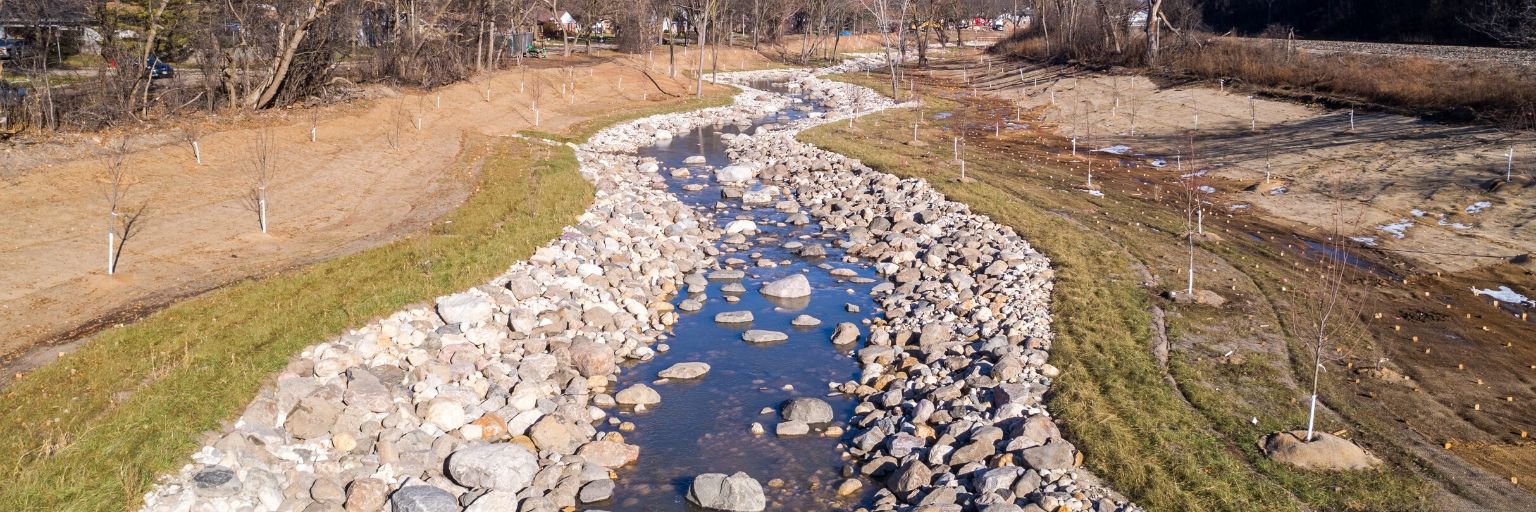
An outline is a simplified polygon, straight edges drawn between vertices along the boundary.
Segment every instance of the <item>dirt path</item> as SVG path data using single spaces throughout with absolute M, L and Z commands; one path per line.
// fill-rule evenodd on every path
M 1367 244 L 1395 253 L 1428 271 L 1460 271 L 1502 262 L 1516 255 L 1536 252 L 1536 151 L 1536 133 L 1502 131 L 1491 127 L 1443 125 L 1397 115 L 1357 112 L 1351 129 L 1350 113 L 1261 98 L 1202 85 L 1163 88 L 1145 77 L 1093 74 L 1074 69 L 1006 63 L 994 65 L 991 72 L 951 70 L 938 75 L 953 79 L 967 73 L 978 89 L 1016 102 L 1026 110 L 1043 107 L 1044 117 L 1030 120 L 1047 124 L 1063 137 L 1076 137 L 1084 150 L 1124 145 L 1129 153 L 1163 157 L 1172 166 L 1180 159 L 1189 169 L 1210 169 L 1210 184 L 1223 192 L 1239 192 L 1264 180 L 1268 171 L 1275 182 L 1240 196 L 1241 202 L 1298 225 L 1316 227 L 1317 212 L 1342 198 L 1348 211 L 1345 217 L 1361 219 L 1351 234 Z M 1516 154 L 1512 183 L 1502 184 L 1509 150 Z
M 167 302 L 237 280 L 377 245 L 423 227 L 467 197 L 472 176 L 448 174 L 468 134 L 504 135 L 528 128 L 556 132 L 577 123 L 690 92 L 693 82 L 684 74 L 669 78 L 664 59 L 646 76 L 647 58 L 600 54 L 562 59 L 532 60 L 527 72 L 509 71 L 425 93 L 386 91 L 383 97 L 327 109 L 319 118 L 316 143 L 309 140 L 309 114 L 295 111 L 277 113 L 202 137 L 203 165 L 197 165 L 187 144 L 162 132 L 142 135 L 124 162 L 134 181 L 127 203 L 145 209 L 140 229 L 126 243 L 117 275 L 105 276 L 107 211 L 99 176 L 104 172 L 104 147 L 82 139 L 63 150 L 57 145 L 39 147 L 37 156 L 15 155 L 9 161 L 38 163 L 35 167 L 11 170 L 0 191 L 0 297 L 0 359 L 13 360 L 34 345 L 66 342 L 113 323 L 128 321 Z M 271 233 L 262 234 L 249 200 L 251 141 L 263 129 L 270 132 L 278 175 L 270 193 Z M 763 66 L 766 62 L 753 51 L 722 49 L 721 70 Z M 52 359 L 58 350 L 44 350 L 25 358 L 29 367 Z M 678 52 L 679 63 L 692 62 L 698 55 L 692 49 Z M 541 105 L 536 128 L 531 104 L 536 96 Z

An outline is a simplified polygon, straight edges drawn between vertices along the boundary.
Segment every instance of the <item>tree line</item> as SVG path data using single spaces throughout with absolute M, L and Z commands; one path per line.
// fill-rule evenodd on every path
M 785 56 L 803 62 L 834 54 L 844 34 L 883 30 L 861 0 L 323 0 L 0 0 L 0 13 L 9 37 L 26 39 L 26 47 L 0 63 L 10 80 L 0 87 L 0 123 L 8 134 L 27 128 L 88 131 L 187 111 L 258 110 L 292 105 L 363 81 L 431 88 L 463 80 L 475 74 L 518 64 L 523 52 L 510 46 L 513 33 L 535 33 L 556 39 L 553 51 L 569 56 L 575 46 L 611 34 L 620 52 L 645 53 L 660 44 L 776 44 L 788 33 L 807 36 Z M 1017 0 L 913 0 L 900 18 L 912 22 L 991 17 L 1021 9 Z M 157 79 L 150 70 L 156 62 L 177 62 L 174 80 Z

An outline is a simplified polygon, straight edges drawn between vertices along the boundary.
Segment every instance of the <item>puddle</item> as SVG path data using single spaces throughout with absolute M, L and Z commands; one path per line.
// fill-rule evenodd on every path
M 687 488 L 696 474 L 746 472 L 763 484 L 769 510 L 822 510 L 851 507 L 855 503 L 835 497 L 842 462 L 837 438 L 824 436 L 818 427 L 805 437 L 780 438 L 773 435 L 779 403 L 794 397 L 819 397 L 832 404 L 836 418 L 833 425 L 845 425 L 856 402 L 839 396 L 827 396 L 827 383 L 853 379 L 860 368 L 850 355 L 853 345 L 840 349 L 828 341 L 838 322 L 858 323 L 879 313 L 869 291 L 882 280 L 865 264 L 843 262 L 844 251 L 836 245 L 842 234 L 822 231 L 815 222 L 800 227 L 788 223 L 790 215 L 770 207 L 745 208 L 740 199 L 723 198 L 712 172 L 692 165 L 691 177 L 677 178 L 668 173 L 692 155 L 703 155 L 710 166 L 720 167 L 729 163 L 722 134 L 743 132 L 741 127 L 703 128 L 677 137 L 665 144 L 641 149 L 640 155 L 658 158 L 669 190 L 688 206 L 712 215 L 720 227 L 740 218 L 755 221 L 760 232 L 747 238 L 751 248 L 742 251 L 720 243 L 722 264 L 733 257 L 746 260 L 744 279 L 710 281 L 702 310 L 683 313 L 667 343 L 671 349 L 621 375 L 619 388 L 644 381 L 663 396 L 660 405 L 642 413 L 622 412 L 617 417 L 636 424 L 625 440 L 640 447 L 641 456 L 635 465 L 622 469 L 610 508 L 625 510 L 685 510 Z M 769 299 L 758 292 L 763 283 L 796 273 L 806 274 L 814 291 L 809 300 L 795 305 Z M 712 366 L 709 373 L 697 379 L 654 384 L 656 373 L 674 364 L 699 360 Z M 764 329 L 788 333 L 788 340 L 768 344 L 751 344 L 741 339 L 747 329 Z M 827 257 L 803 258 L 781 246 L 792 241 L 825 246 Z M 755 319 L 749 324 L 717 324 L 715 314 L 730 311 L 751 311 Z M 823 265 L 852 270 L 872 282 L 861 284 L 833 277 Z M 721 287 L 734 283 L 745 287 L 738 303 L 727 302 Z M 791 320 L 804 313 L 820 319 L 820 326 L 792 327 Z M 792 107 L 776 119 L 806 117 L 810 112 Z M 772 268 L 754 266 L 760 257 L 780 263 Z M 760 423 L 768 433 L 756 436 L 749 431 L 753 422 Z M 865 484 L 866 494 L 872 494 L 875 485 Z M 860 312 L 849 312 L 848 304 L 856 306 Z

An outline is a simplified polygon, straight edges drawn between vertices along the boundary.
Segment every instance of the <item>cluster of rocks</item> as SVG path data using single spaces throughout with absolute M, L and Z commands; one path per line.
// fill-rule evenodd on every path
M 755 180 L 783 190 L 828 230 L 847 234 L 841 243 L 848 254 L 871 262 L 889 281 L 874 288 L 885 315 L 862 334 L 857 325 L 838 326 L 833 342 L 848 343 L 862 336 L 867 343 L 856 353 L 862 368 L 857 380 L 832 384 L 833 389 L 859 398 L 844 445 L 852 462 L 845 467 L 843 488 L 856 493 L 861 478 L 881 483 L 872 506 L 877 510 L 1121 510 L 1135 509 L 1079 468 L 1081 458 L 1042 405 L 1044 394 L 1059 371 L 1047 362 L 1050 345 L 1048 302 L 1052 281 L 1048 261 L 1008 227 L 971 213 L 965 205 L 949 201 L 921 180 L 905 180 L 871 170 L 854 160 L 795 141 L 794 135 L 804 128 L 891 106 L 890 101 L 867 89 L 795 71 L 738 74 L 733 78 L 745 82 L 773 73 L 827 108 L 826 113 L 727 141 L 733 165 L 756 169 Z
M 608 128 L 576 150 L 583 175 L 596 186 L 594 203 L 560 237 L 486 285 L 399 312 L 303 351 L 258 395 L 234 424 L 215 434 L 178 474 L 168 477 L 146 496 L 144 510 L 402 511 L 559 510 L 608 500 L 614 488 L 615 469 L 636 460 L 640 452 L 617 432 L 598 432 L 601 422 L 621 423 L 607 412 L 616 407 L 646 408 L 658 405 L 660 394 L 643 384 L 613 390 L 620 362 L 652 358 L 655 344 L 678 317 L 668 299 L 719 266 L 714 243 L 723 233 L 667 192 L 656 161 L 632 156 L 638 147 L 704 124 L 745 123 L 789 104 L 781 95 L 739 94 L 733 105 L 685 114 L 670 114 Z M 672 370 L 677 378 L 698 377 L 709 368 L 688 365 Z

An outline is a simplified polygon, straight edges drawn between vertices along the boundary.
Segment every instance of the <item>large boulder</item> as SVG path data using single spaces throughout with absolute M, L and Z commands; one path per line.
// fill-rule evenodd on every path
M 692 504 L 706 509 L 735 512 L 758 512 L 766 509 L 766 499 L 760 484 L 744 472 L 738 472 L 729 476 L 717 473 L 702 474 L 696 477 L 688 490 L 687 499 Z
M 494 311 L 494 307 L 488 299 L 471 293 L 461 293 L 439 298 L 437 302 L 437 312 L 444 322 L 450 324 L 457 324 L 461 323 L 470 324 L 482 322 L 490 318 Z
M 661 398 L 655 390 L 644 384 L 636 384 L 618 392 L 614 397 L 618 404 L 629 406 L 647 406 L 654 405 L 660 402 Z
M 590 341 L 578 341 L 570 346 L 569 350 L 572 364 L 582 376 L 587 377 L 607 375 L 615 372 L 617 368 L 614 354 L 612 348 L 606 344 Z
M 1315 432 L 1311 441 L 1306 441 L 1306 432 L 1298 430 L 1271 434 L 1260 440 L 1260 447 L 1271 459 L 1303 469 L 1314 470 L 1352 470 L 1367 469 L 1378 465 L 1382 462 L 1373 455 L 1348 440 L 1323 432 Z
M 787 298 L 799 298 L 811 295 L 812 290 L 808 280 L 803 274 L 794 274 L 765 284 L 761 289 L 761 293 L 770 297 Z
M 1044 445 L 1026 448 L 1019 453 L 1021 457 L 1029 467 L 1040 470 L 1068 469 L 1075 465 L 1075 447 L 1070 443 L 1057 439 Z
M 709 372 L 711 368 L 709 364 L 701 362 L 681 362 L 659 372 L 658 376 L 662 378 L 673 379 L 691 379 L 700 377 Z
M 748 165 L 737 164 L 723 167 L 717 170 L 715 176 L 717 181 L 721 183 L 744 183 L 750 180 L 754 177 L 755 172 L 754 168 Z
M 787 400 L 780 405 L 780 416 L 786 421 L 799 421 L 809 424 L 823 424 L 832 422 L 834 418 L 833 410 L 827 402 L 818 398 L 806 397 L 798 397 Z
M 447 462 L 447 474 L 455 482 L 466 487 L 480 489 L 502 490 L 514 493 L 521 491 L 529 485 L 533 476 L 539 469 L 537 456 L 529 450 L 521 445 L 505 443 L 472 446 L 461 449 L 450 455 Z

